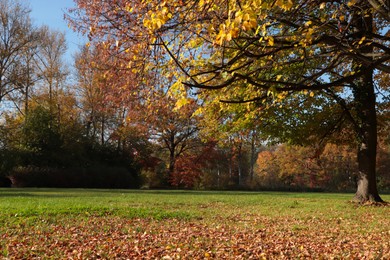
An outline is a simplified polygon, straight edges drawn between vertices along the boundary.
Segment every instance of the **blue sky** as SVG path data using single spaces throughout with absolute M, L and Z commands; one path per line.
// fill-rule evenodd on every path
M 53 29 L 60 31 L 65 33 L 67 41 L 68 47 L 68 51 L 66 59 L 68 62 L 72 62 L 72 55 L 79 50 L 79 45 L 85 44 L 86 40 L 81 36 L 69 29 L 67 23 L 64 19 L 64 13 L 67 9 L 75 6 L 73 0 L 27 0 L 26 3 L 31 9 L 31 17 L 34 24 L 39 26 L 42 25 L 46 25 Z

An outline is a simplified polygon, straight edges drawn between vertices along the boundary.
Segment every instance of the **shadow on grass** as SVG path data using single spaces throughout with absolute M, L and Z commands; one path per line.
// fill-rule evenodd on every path
M 312 196 L 314 193 L 325 197 L 329 195 L 333 196 L 338 193 L 307 192 L 277 191 L 242 191 L 214 190 L 208 191 L 186 190 L 161 190 L 123 189 L 90 189 L 68 188 L 0 188 L 0 197 L 34 197 L 57 198 L 61 198 L 82 197 L 86 196 L 91 197 L 98 197 L 102 194 L 111 194 L 116 195 L 120 194 L 149 195 L 174 196 L 177 195 L 204 196 L 267 196 L 290 197 L 302 197 Z M 342 193 L 341 195 L 346 195 L 346 193 Z
M 68 192 L 64 189 L 48 189 L 28 188 L 0 188 L 0 198 L 5 197 L 16 197 L 20 198 L 24 197 L 28 198 L 29 197 L 35 197 L 56 198 L 63 198 L 78 197 L 82 197 L 82 194 L 78 195 L 70 192 L 70 189 Z

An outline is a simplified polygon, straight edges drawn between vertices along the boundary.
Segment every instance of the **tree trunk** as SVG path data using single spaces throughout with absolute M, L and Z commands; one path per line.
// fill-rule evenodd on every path
M 252 130 L 251 139 L 251 152 L 250 169 L 250 183 L 254 182 L 253 181 L 254 173 L 254 169 L 256 162 L 256 149 L 255 145 L 256 131 L 254 130 Z
M 358 72 L 362 71 L 365 73 L 354 82 L 353 90 L 357 119 L 357 123 L 358 157 L 357 191 L 354 197 L 354 201 L 361 203 L 370 202 L 383 202 L 377 190 L 376 175 L 377 132 L 376 98 L 373 80 L 373 68 L 367 63 L 363 64 L 356 61 L 353 65 L 353 71 Z M 359 14 L 353 20 L 356 30 L 356 40 L 364 36 L 369 37 L 373 30 L 373 20 L 372 15 L 366 13 L 365 15 Z M 363 54 L 368 54 L 373 52 L 373 47 L 370 45 L 364 45 L 358 50 Z M 365 6 L 364 0 L 362 6 Z M 363 8 L 360 10 L 368 10 Z
M 104 135 L 105 127 L 105 117 L 103 114 L 101 122 L 101 145 L 104 145 L 105 141 Z
M 170 177 L 173 176 L 173 175 L 175 171 L 175 157 L 172 153 L 170 156 L 169 167 L 169 175 Z
M 374 87 L 371 74 L 370 79 L 372 81 L 360 82 L 366 85 L 363 89 L 362 87 L 355 91 L 355 100 L 357 103 L 357 113 L 360 125 L 360 133 L 358 133 L 358 166 L 357 191 L 353 200 L 361 203 L 368 202 L 382 202 L 377 189 L 376 178 L 376 161 L 377 139 L 377 125 Z M 363 78 L 367 80 L 367 76 Z
M 243 183 L 242 164 L 242 140 L 240 140 L 238 146 L 237 162 L 238 174 L 238 186 L 241 187 Z
M 169 160 L 169 175 L 168 179 L 170 179 L 173 175 L 175 171 L 176 157 L 176 153 L 175 134 L 174 132 L 171 132 L 169 138 L 169 153 L 170 151 Z

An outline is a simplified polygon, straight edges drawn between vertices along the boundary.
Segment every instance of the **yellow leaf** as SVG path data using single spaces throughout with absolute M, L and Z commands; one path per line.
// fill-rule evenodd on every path
M 251 19 L 249 22 L 251 29 L 256 27 L 257 25 L 257 20 L 255 19 Z
M 232 34 L 229 32 L 230 33 L 226 34 L 226 41 L 231 41 L 232 39 Z
M 239 29 L 237 28 L 232 28 L 231 32 L 230 32 L 232 37 L 234 38 L 238 37 L 239 33 Z
M 162 14 L 164 14 L 168 13 L 168 8 L 167 7 L 163 7 L 161 11 Z
M 150 20 L 145 18 L 143 21 L 143 24 L 146 28 L 151 29 L 151 25 L 150 27 L 151 23 Z
M 356 4 L 357 0 L 353 0 L 349 1 L 347 5 L 349 6 L 347 7 L 350 7 Z
M 163 24 L 162 20 L 158 19 L 157 19 L 156 23 L 157 29 L 161 28 Z
M 277 94 L 277 99 L 282 100 L 286 97 L 286 94 L 282 92 Z
M 270 46 L 274 46 L 274 38 L 270 36 L 268 38 L 267 36 L 268 43 Z
M 133 8 L 129 5 L 126 5 L 125 10 L 130 13 L 133 12 Z
M 269 88 L 267 92 L 267 96 L 273 96 L 274 97 L 276 92 L 276 88 L 273 86 Z
M 291 9 L 293 5 L 293 4 L 292 0 L 277 0 L 275 4 L 282 9 L 286 10 L 287 11 Z

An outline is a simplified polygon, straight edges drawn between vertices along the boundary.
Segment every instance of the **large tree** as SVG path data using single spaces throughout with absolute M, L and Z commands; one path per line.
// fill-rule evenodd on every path
M 213 100 L 235 102 L 254 103 L 259 110 L 260 118 L 265 108 L 272 107 L 274 97 L 282 99 L 306 94 L 310 96 L 323 95 L 333 99 L 341 108 L 353 127 L 358 156 L 359 174 L 357 191 L 354 198 L 360 202 L 373 201 L 378 202 L 382 201 L 378 193 L 376 182 L 377 117 L 374 75 L 379 71 L 386 73 L 390 72 L 389 60 L 390 56 L 388 31 L 389 19 L 389 4 L 384 1 L 342 0 L 338 1 L 310 0 L 212 0 L 186 1 L 116 1 L 112 3 L 87 0 L 75 0 L 80 9 L 74 12 L 79 19 L 73 20 L 76 27 L 89 33 L 91 40 L 99 40 L 110 46 L 126 43 L 125 51 L 136 57 L 157 54 L 167 60 L 166 64 L 181 71 L 181 77 L 174 73 L 174 78 L 191 89 L 198 88 L 203 100 L 207 100 L 211 92 Z M 180 84 L 174 84 L 172 88 L 181 89 Z M 153 51 L 159 47 L 161 52 Z

